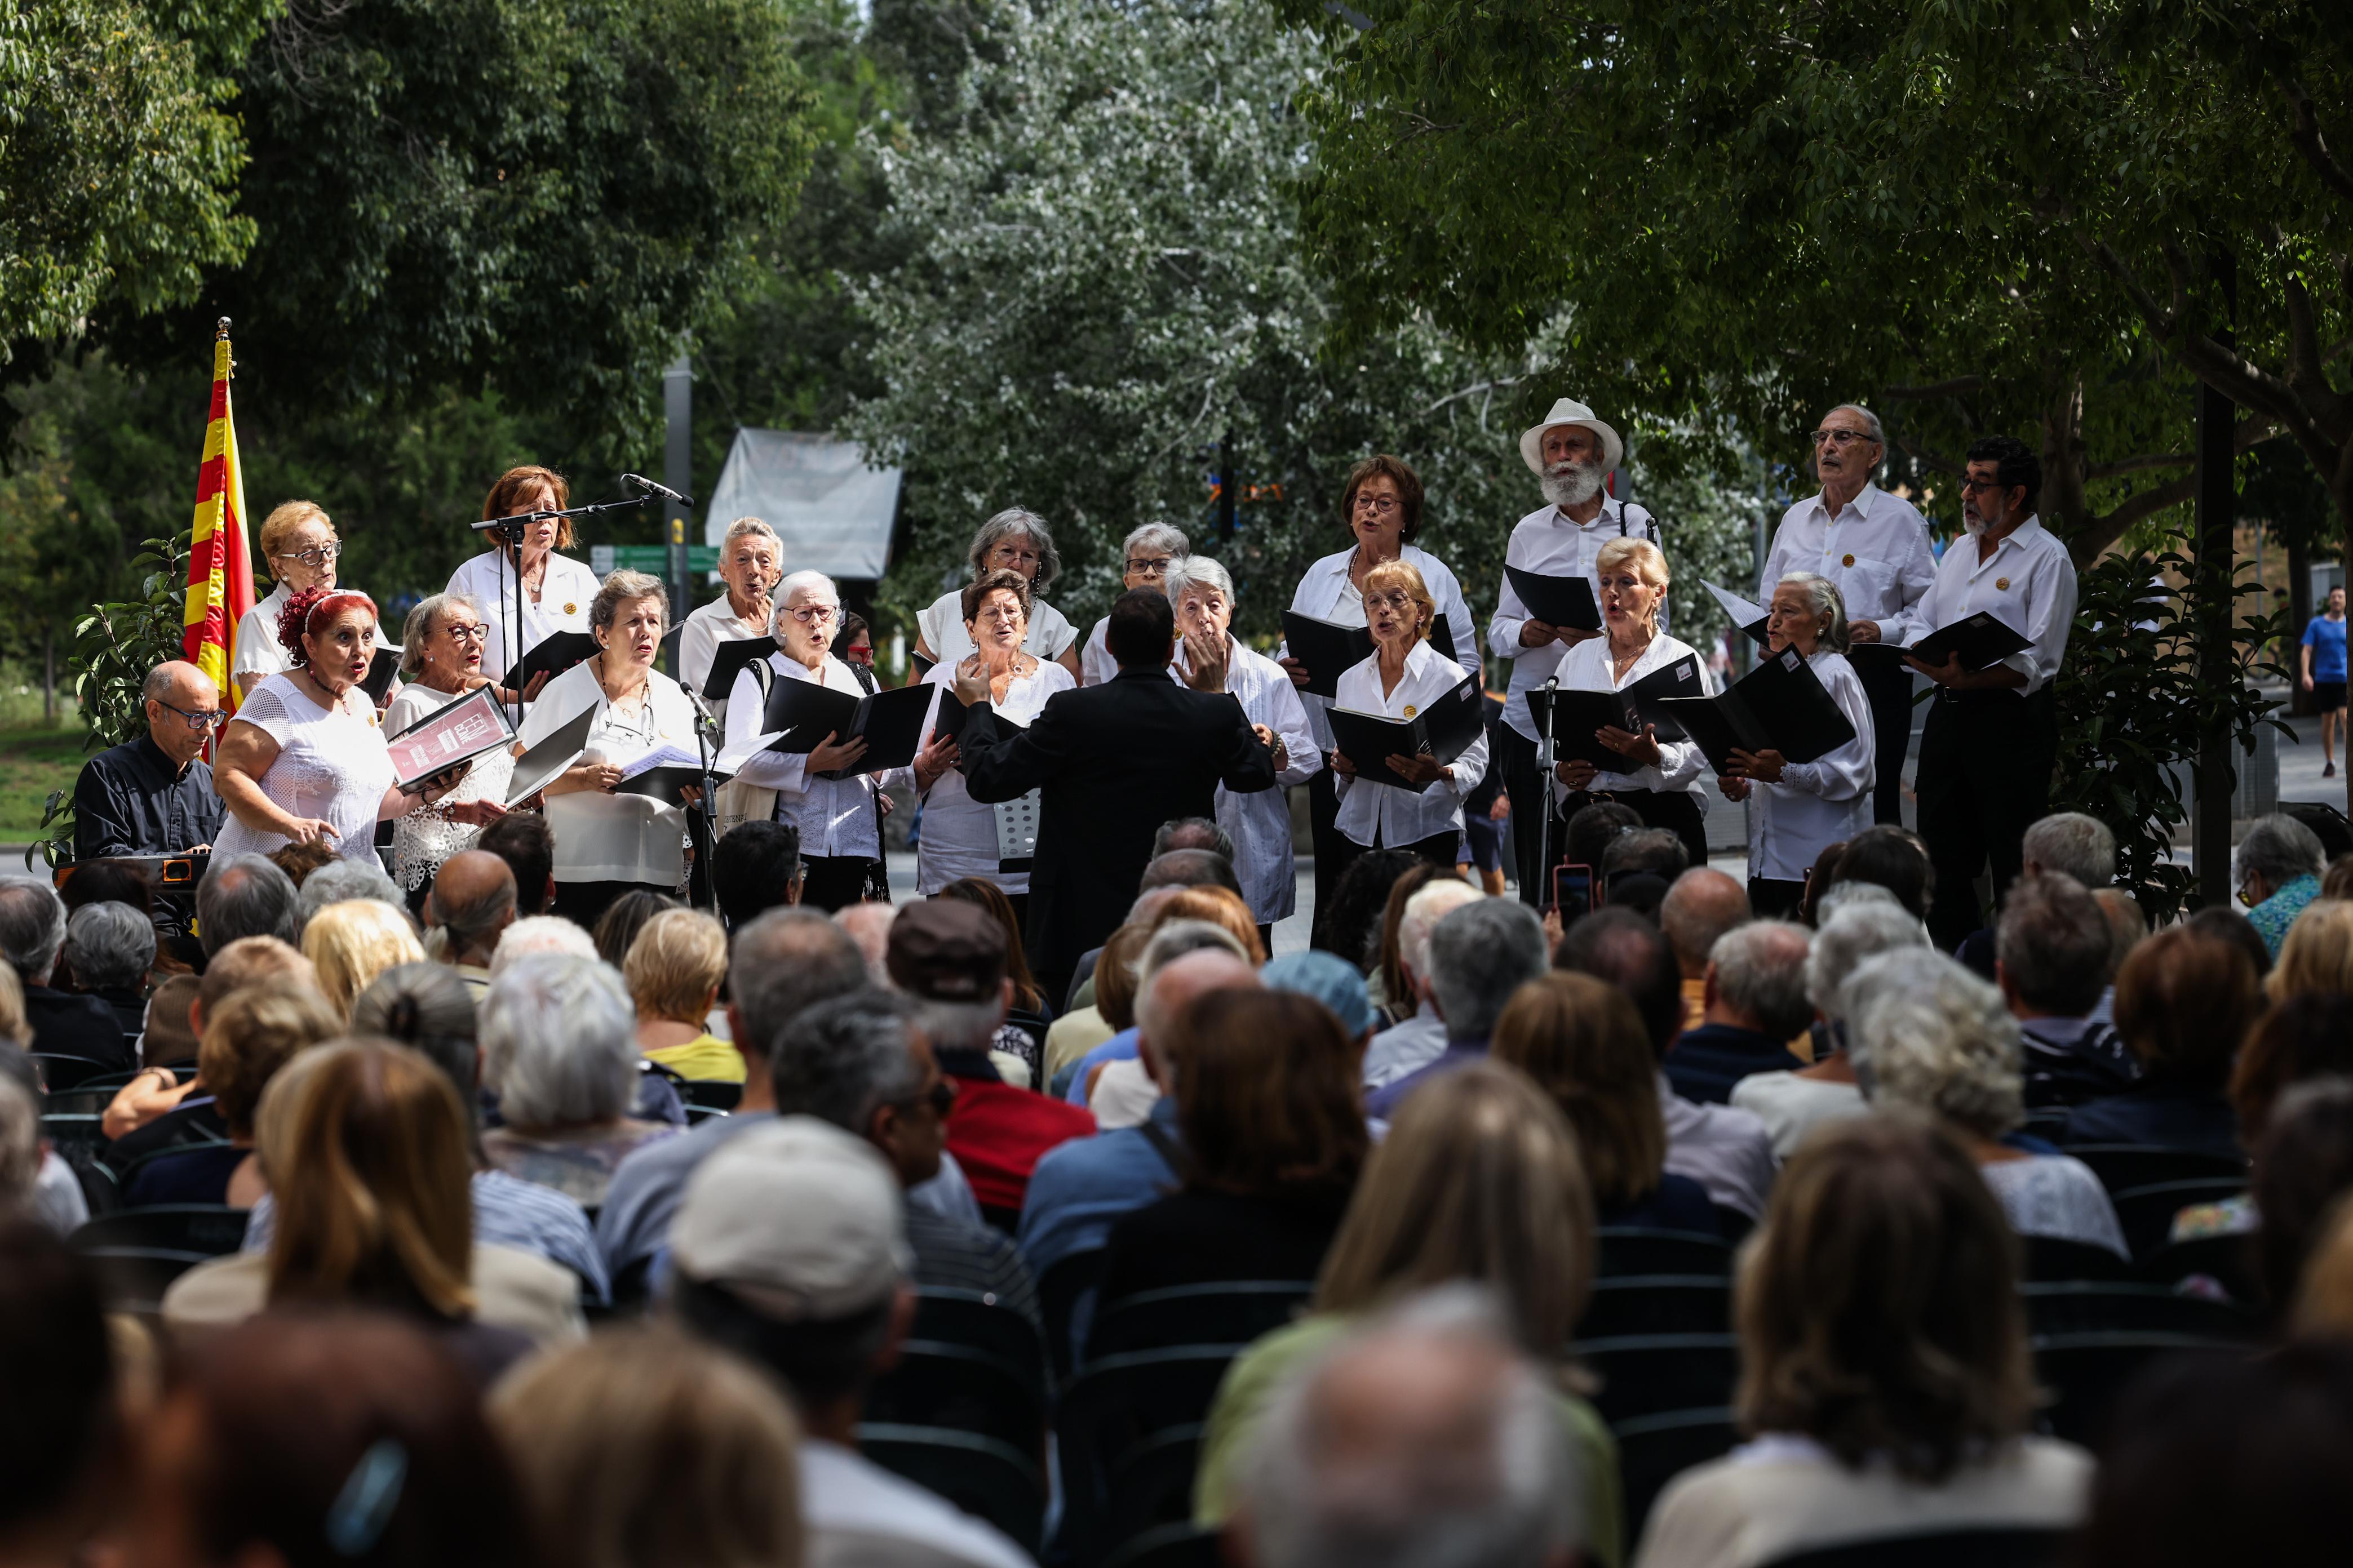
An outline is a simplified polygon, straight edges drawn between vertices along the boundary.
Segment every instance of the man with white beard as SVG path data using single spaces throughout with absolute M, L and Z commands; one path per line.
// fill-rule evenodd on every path
M 1546 421 L 1524 433 L 1519 443 L 1523 458 L 1538 477 L 1547 505 L 1518 521 L 1508 542 L 1505 564 L 1547 577 L 1586 576 L 1599 604 L 1598 554 L 1612 539 L 1631 536 L 1660 543 L 1659 524 L 1643 507 L 1606 498 L 1603 486 L 1623 458 L 1620 436 L 1584 405 L 1564 397 L 1556 403 Z M 1552 810 L 1552 791 L 1537 767 L 1537 733 L 1525 694 L 1552 678 L 1567 647 L 1602 633 L 1556 626 L 1533 618 L 1506 576 L 1487 636 L 1491 653 L 1510 662 L 1512 672 L 1493 757 L 1504 779 L 1514 830 L 1521 900 L 1541 909 L 1546 868 L 1539 864 L 1542 815 Z M 1556 860 L 1565 836 L 1557 823 L 1551 837 Z

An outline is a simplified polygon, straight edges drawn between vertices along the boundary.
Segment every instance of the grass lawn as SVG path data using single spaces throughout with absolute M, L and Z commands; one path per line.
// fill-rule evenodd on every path
M 85 731 L 78 723 L 68 727 L 0 729 L 0 841 L 21 842 L 37 837 L 45 803 L 51 791 L 71 788 L 88 752 L 84 749 Z

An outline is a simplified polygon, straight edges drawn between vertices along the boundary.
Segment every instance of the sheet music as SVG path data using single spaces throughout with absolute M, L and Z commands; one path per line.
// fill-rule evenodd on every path
M 1000 861 L 1027 859 L 1035 856 L 1041 791 L 1033 791 L 1011 800 L 993 805 Z
M 702 759 L 698 752 L 681 748 L 673 743 L 664 742 L 624 766 L 621 771 L 621 782 L 627 782 L 659 767 L 680 767 L 700 771 Z

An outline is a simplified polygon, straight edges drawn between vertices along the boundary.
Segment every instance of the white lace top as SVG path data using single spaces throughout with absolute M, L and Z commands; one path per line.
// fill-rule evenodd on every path
M 268 799 L 293 816 L 326 820 L 335 831 L 334 850 L 343 858 L 372 857 L 378 810 L 395 778 L 379 713 L 356 687 L 344 694 L 344 704 L 332 710 L 318 704 L 298 686 L 292 674 L 276 674 L 260 680 L 239 706 L 234 722 L 249 724 L 268 734 L 280 747 L 277 758 L 257 782 Z M 290 842 L 283 835 L 249 829 L 231 813 L 214 845 L 216 857 L 272 852 Z
M 474 846 L 481 827 L 448 820 L 439 805 L 486 799 L 502 801 L 512 782 L 515 757 L 503 746 L 475 758 L 462 782 L 436 806 L 419 806 L 396 821 L 394 837 L 395 877 L 404 889 L 413 889 L 432 877 L 448 858 Z M 385 711 L 385 734 L 394 734 L 464 695 L 440 691 L 418 683 L 404 686 Z

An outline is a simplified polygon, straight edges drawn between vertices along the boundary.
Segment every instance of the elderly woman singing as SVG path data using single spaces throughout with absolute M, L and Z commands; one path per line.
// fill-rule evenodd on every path
M 995 513 L 976 531 L 967 556 L 974 580 L 1001 569 L 1015 572 L 1029 584 L 1031 602 L 1024 650 L 1062 665 L 1076 679 L 1082 674 L 1076 628 L 1061 613 L 1039 598 L 1059 576 L 1061 563 L 1049 528 L 1042 517 L 1018 507 Z M 965 630 L 961 591 L 951 590 L 919 613 L 915 655 L 929 664 L 955 665 L 974 651 L 973 640 Z

